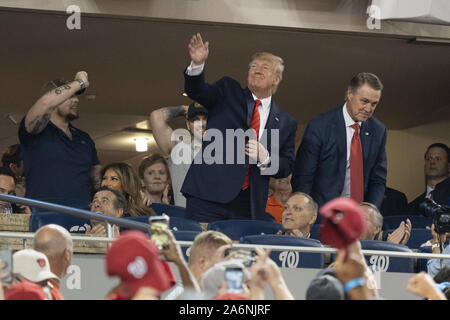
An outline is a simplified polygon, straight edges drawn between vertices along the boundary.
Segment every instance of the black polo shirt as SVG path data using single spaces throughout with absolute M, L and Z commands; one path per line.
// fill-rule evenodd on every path
M 72 135 L 72 140 L 60 129 L 50 121 L 46 127 L 41 133 L 34 135 L 27 132 L 25 128 L 25 118 L 22 118 L 19 129 L 19 137 L 24 165 L 24 172 L 26 179 L 26 192 L 25 197 L 33 199 L 86 209 L 91 200 L 92 195 L 90 174 L 93 166 L 100 164 L 98 158 L 94 143 L 88 134 L 68 124 Z

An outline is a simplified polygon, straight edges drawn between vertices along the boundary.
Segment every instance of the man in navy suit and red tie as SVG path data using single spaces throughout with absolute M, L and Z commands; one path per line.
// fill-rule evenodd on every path
M 387 168 L 385 147 L 387 134 L 387 130 L 384 124 L 372 117 L 376 107 L 380 100 L 383 86 L 377 75 L 363 72 L 352 78 L 346 92 L 346 101 L 344 105 L 320 115 L 310 121 L 304 133 L 302 141 L 296 155 L 295 167 L 292 179 L 293 192 L 303 192 L 310 195 L 320 206 L 337 197 L 349 197 L 358 202 L 369 202 L 380 208 L 385 190 Z
M 247 87 L 243 88 L 236 80 L 225 77 L 212 84 L 205 83 L 205 63 L 209 54 L 209 42 L 203 42 L 201 35 L 195 34 L 188 45 L 191 63 L 185 71 L 185 90 L 188 96 L 208 109 L 208 121 L 202 145 L 202 152 L 197 154 L 187 174 L 181 192 L 187 197 L 186 210 L 186 217 L 201 222 L 210 222 L 218 220 L 237 219 L 272 220 L 271 216 L 265 212 L 270 177 L 281 178 L 287 177 L 292 171 L 294 163 L 294 147 L 297 123 L 294 119 L 275 104 L 272 98 L 282 78 L 284 63 L 281 58 L 269 53 L 258 53 L 253 56 L 249 65 Z

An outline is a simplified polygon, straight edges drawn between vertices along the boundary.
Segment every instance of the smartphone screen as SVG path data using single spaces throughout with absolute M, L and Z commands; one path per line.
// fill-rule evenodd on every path
M 243 270 L 240 268 L 226 268 L 225 273 L 225 279 L 228 293 L 229 292 L 238 293 L 242 293 L 243 289 L 242 285 L 243 279 Z
M 233 260 L 234 259 L 235 259 L 243 263 L 245 267 L 249 267 L 256 261 L 255 256 L 256 256 L 256 252 L 254 250 L 250 250 L 237 248 L 230 248 L 225 250 L 225 256 L 231 255 Z
M 6 250 L 0 250 L 0 263 L 6 263 L 6 265 L 3 270 L 0 270 L 0 273 L 8 273 L 11 275 L 6 278 L 3 279 L 3 282 L 6 283 L 10 284 L 12 282 L 12 278 L 11 274 L 12 270 L 12 262 L 13 264 L 12 255 L 12 250 L 8 249 L 4 249 Z
M 161 216 L 149 217 L 150 228 L 149 232 L 150 232 L 151 239 L 157 246 L 160 250 L 166 250 L 169 246 L 169 236 L 168 232 L 169 228 L 169 217 L 165 215 Z

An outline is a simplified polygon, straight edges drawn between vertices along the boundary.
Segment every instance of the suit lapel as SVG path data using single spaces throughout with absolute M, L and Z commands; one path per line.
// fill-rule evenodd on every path
M 363 163 L 367 163 L 370 148 L 371 140 L 372 142 L 371 135 L 373 134 L 371 131 L 371 119 L 368 119 L 368 120 L 362 123 L 360 131 L 360 138 L 362 147 L 363 155 Z
M 247 88 L 246 87 L 245 93 L 247 108 L 247 114 L 246 121 L 247 127 L 249 127 L 253 113 L 254 105 L 255 107 L 255 102 L 252 95 L 251 91 Z
M 266 124 L 265 128 L 266 130 L 273 129 L 279 129 L 279 118 L 280 110 L 277 105 L 273 102 L 273 100 L 272 98 L 270 109 L 268 118 Z
M 347 164 L 347 137 L 345 121 L 343 116 L 342 107 L 341 107 L 336 110 L 336 113 L 334 125 L 334 129 L 337 145 L 339 163 L 338 166 L 344 177 L 345 173 Z
M 280 121 L 279 117 L 280 113 L 280 109 L 278 107 L 273 101 L 273 99 L 272 99 L 268 118 L 266 124 L 264 128 L 263 136 L 262 136 L 260 141 L 269 151 L 271 147 L 271 135 L 270 133 L 272 129 L 279 129 L 280 127 Z

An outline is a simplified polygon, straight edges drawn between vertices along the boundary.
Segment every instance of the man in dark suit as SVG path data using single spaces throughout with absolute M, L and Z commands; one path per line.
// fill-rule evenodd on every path
M 320 206 L 337 197 L 349 197 L 358 202 L 369 202 L 380 208 L 385 190 L 387 168 L 385 148 L 387 133 L 386 126 L 372 116 L 381 96 L 383 85 L 376 75 L 369 73 L 360 73 L 351 80 L 346 93 L 346 101 L 344 105 L 316 117 L 307 126 L 300 146 L 297 152 L 292 184 L 294 192 L 303 192 L 310 195 Z
M 195 34 L 188 45 L 192 64 L 185 70 L 185 90 L 189 97 L 208 108 L 208 120 L 201 151 L 197 154 L 187 174 L 181 192 L 187 197 L 186 210 L 186 217 L 202 222 L 229 219 L 247 219 L 272 220 L 270 215 L 265 212 L 270 177 L 281 178 L 286 177 L 292 172 L 294 161 L 294 143 L 297 125 L 296 121 L 274 103 L 272 96 L 281 80 L 284 67 L 282 59 L 269 53 L 260 53 L 253 56 L 249 66 L 247 88 L 242 88 L 238 82 L 226 76 L 213 84 L 205 83 L 204 65 L 209 53 L 209 43 L 202 40 L 200 34 Z
M 386 187 L 384 196 L 380 211 L 383 217 L 395 215 L 400 215 L 408 213 L 408 203 L 406 195 L 402 192 L 392 188 Z
M 425 192 L 408 204 L 408 210 L 410 214 L 419 215 L 425 214 L 419 205 L 426 199 L 432 199 L 437 203 L 443 205 L 448 205 L 450 200 L 450 180 L 449 176 L 450 168 L 450 151 L 448 146 L 443 143 L 432 143 L 427 149 L 424 156 L 425 161 L 424 165 L 424 169 L 426 188 Z

